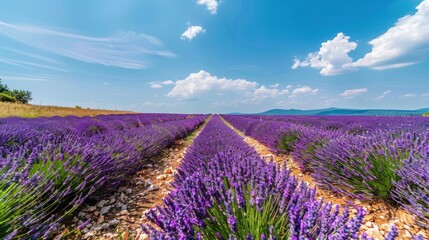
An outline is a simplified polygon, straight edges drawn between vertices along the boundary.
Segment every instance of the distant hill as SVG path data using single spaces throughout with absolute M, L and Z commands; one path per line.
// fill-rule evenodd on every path
M 331 108 L 327 108 L 325 109 L 306 110 L 292 109 L 272 109 L 265 112 L 259 113 L 256 115 L 317 115 L 322 116 L 339 115 L 362 116 L 401 116 L 422 115 L 429 112 L 429 108 L 426 108 L 414 110 L 405 110 L 383 109 L 353 109 Z

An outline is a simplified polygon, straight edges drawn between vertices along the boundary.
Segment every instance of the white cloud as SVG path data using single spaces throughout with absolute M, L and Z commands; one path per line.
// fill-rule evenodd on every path
M 0 21 L 0 34 L 8 37 L 31 47 L 80 61 L 108 66 L 112 66 L 130 69 L 141 69 L 147 67 L 149 63 L 147 58 L 150 56 L 175 57 L 173 53 L 163 49 L 163 43 L 158 39 L 149 35 L 132 32 L 122 32 L 116 35 L 107 37 L 92 37 L 44 27 L 25 25 L 15 25 L 6 23 Z
M 394 26 L 389 29 L 383 34 L 369 42 L 373 49 L 353 65 L 357 67 L 369 67 L 378 70 L 382 70 L 392 68 L 398 68 L 408 66 L 422 61 L 429 48 L 429 0 L 423 0 L 417 7 L 417 12 L 413 15 L 407 15 L 399 19 Z
M 37 76 L 31 75 L 33 76 L 21 75 L 4 75 L 0 77 L 2 77 L 2 80 L 9 81 L 28 81 L 45 82 L 52 81 L 53 79 L 53 77 L 41 76 Z
M 365 93 L 369 91 L 368 90 L 367 88 L 361 88 L 359 89 L 354 89 L 346 90 L 342 93 L 339 95 L 347 98 L 352 98 L 354 97 Z
M 277 83 L 269 86 L 272 88 L 277 88 L 279 85 L 279 83 Z
M 251 90 L 256 88 L 257 84 L 256 82 L 251 82 L 244 79 L 236 79 L 218 78 L 217 76 L 213 76 L 209 73 L 203 70 L 196 73 L 191 73 L 189 76 L 182 80 L 176 81 L 174 87 L 168 94 L 168 96 L 177 98 L 182 99 L 189 99 L 194 97 L 204 92 L 207 92 L 212 90 L 219 91 L 246 91 Z
M 324 101 L 325 105 L 330 106 L 335 103 L 339 101 L 338 99 L 334 98 L 332 99 L 328 99 Z
M 384 98 L 391 93 L 393 92 L 390 90 L 388 90 L 384 92 L 383 91 L 382 95 L 381 95 L 377 97 L 373 99 L 375 100 L 380 100 Z
M 275 88 L 273 89 L 266 88 L 265 86 L 262 86 L 257 89 L 256 89 L 254 93 L 254 97 L 258 99 L 262 99 L 275 97 L 281 95 L 288 94 L 289 92 L 290 91 L 286 89 L 282 90 L 279 90 Z
M 217 9 L 219 4 L 217 0 L 197 0 L 197 4 L 201 5 L 205 5 L 207 8 L 211 13 L 211 14 L 215 14 L 217 13 Z
M 0 57 L 0 62 L 3 63 L 10 65 L 17 66 L 23 68 L 41 68 L 58 71 L 65 72 L 69 72 L 69 71 L 64 69 L 47 65 L 24 61 L 20 60 L 3 58 Z
M 165 106 L 166 104 L 162 102 L 157 102 L 147 101 L 140 104 L 142 105 L 140 106 L 145 107 L 150 106 L 154 106 L 158 107 Z
M 167 81 L 157 82 L 150 82 L 150 87 L 156 89 L 162 88 L 163 86 L 168 85 L 174 85 L 174 81 L 170 80 L 165 80 Z
M 181 35 L 181 39 L 186 39 L 191 40 L 199 34 L 204 32 L 207 31 L 200 26 L 189 26 L 185 32 Z
M 157 83 L 153 83 L 153 85 L 152 83 L 150 87 L 156 89 L 162 88 L 162 85 Z
M 408 98 L 417 97 L 417 94 L 412 93 L 408 93 L 403 95 L 402 94 L 401 98 Z
M 286 88 L 288 89 L 293 88 L 293 85 L 288 85 Z
M 297 58 L 294 59 L 294 63 L 291 69 L 296 69 L 299 67 L 310 67 L 320 69 L 320 74 L 325 75 L 334 75 L 349 71 L 353 69 L 352 65 L 354 61 L 348 55 L 349 52 L 356 49 L 357 43 L 349 41 L 350 37 L 345 35 L 340 32 L 335 38 L 326 42 L 322 43 L 319 52 L 309 53 L 307 57 L 303 60 L 300 60 Z
M 291 96 L 290 94 L 289 98 L 293 98 L 297 97 L 301 95 L 314 94 L 314 95 L 318 93 L 319 91 L 319 89 L 313 89 L 307 86 L 302 86 L 304 87 L 300 87 L 293 90 Z
M 167 81 L 163 81 L 162 84 L 165 85 L 173 85 L 174 83 L 174 81 L 170 80 L 165 80 Z
M 429 92 L 422 94 L 422 97 L 426 97 L 425 98 L 429 97 Z

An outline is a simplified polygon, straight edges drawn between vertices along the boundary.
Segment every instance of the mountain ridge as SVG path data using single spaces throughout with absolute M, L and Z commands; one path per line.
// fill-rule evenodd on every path
M 323 116 L 333 116 L 337 115 L 352 116 L 420 116 L 428 112 L 429 112 L 429 108 L 424 108 L 413 110 L 386 109 L 358 109 L 340 108 L 330 107 L 332 108 L 316 109 L 307 110 L 295 109 L 271 109 L 260 113 L 256 113 L 256 115 L 305 115 L 312 116 L 310 115 Z

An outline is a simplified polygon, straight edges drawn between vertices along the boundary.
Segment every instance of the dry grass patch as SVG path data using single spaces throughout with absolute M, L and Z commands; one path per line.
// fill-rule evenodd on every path
M 0 118 L 5 117 L 15 116 L 29 118 L 41 117 L 64 116 L 74 115 L 75 116 L 91 116 L 113 114 L 129 114 L 134 112 L 126 111 L 100 110 L 94 109 L 72 108 L 68 107 L 46 106 L 25 104 L 9 103 L 4 103 L 0 102 Z

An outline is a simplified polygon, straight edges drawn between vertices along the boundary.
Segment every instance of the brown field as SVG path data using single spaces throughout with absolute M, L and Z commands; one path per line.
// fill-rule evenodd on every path
M 29 118 L 41 117 L 64 116 L 74 115 L 75 116 L 91 116 L 113 114 L 131 114 L 135 112 L 125 111 L 104 110 L 92 109 L 75 108 L 67 107 L 47 106 L 24 104 L 10 103 L 6 103 L 0 102 L 0 118 L 14 116 Z

